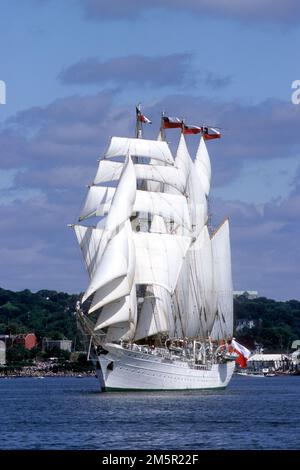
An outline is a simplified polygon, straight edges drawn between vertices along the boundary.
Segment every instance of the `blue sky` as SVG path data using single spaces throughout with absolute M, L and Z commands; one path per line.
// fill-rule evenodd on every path
M 300 39 L 300 4 L 295 0 L 185 0 L 154 0 L 150 2 L 115 0 L 108 4 L 102 0 L 2 0 L 0 22 L 0 79 L 5 81 L 7 89 L 6 105 L 0 105 L 0 207 L 2 223 L 0 227 L 2 266 L 0 284 L 3 288 L 36 290 L 46 288 L 77 292 L 85 288 L 86 277 L 73 235 L 65 225 L 74 221 L 84 197 L 84 185 L 90 181 L 96 168 L 96 162 L 110 135 L 133 133 L 135 103 L 142 102 L 145 114 L 153 119 L 153 125 L 146 131 L 150 137 L 156 134 L 161 110 L 185 118 L 191 124 L 208 122 L 222 127 L 224 136 L 220 141 L 208 144 L 213 166 L 212 197 L 213 222 L 217 224 L 229 214 L 231 221 L 234 285 L 237 290 L 248 289 L 257 290 L 263 295 L 279 299 L 299 298 L 299 274 L 300 254 L 298 245 L 300 205 L 300 135 L 299 131 L 300 107 L 291 103 L 291 83 L 300 77 L 297 47 Z M 192 152 L 197 142 L 197 137 L 189 137 L 188 142 Z M 176 141 L 175 135 L 170 133 L 170 140 Z

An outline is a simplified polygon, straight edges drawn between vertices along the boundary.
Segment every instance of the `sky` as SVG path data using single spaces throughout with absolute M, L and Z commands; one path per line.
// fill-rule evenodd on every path
M 215 227 L 226 217 L 230 218 L 233 278 L 235 290 L 257 290 L 260 295 L 280 300 L 300 299 L 300 253 L 299 244 L 300 222 L 300 105 L 294 104 L 292 98 L 292 82 L 300 78 L 298 45 L 300 41 L 300 2 L 296 0 L 155 0 L 147 1 L 123 0 L 0 0 L 0 103 L 4 103 L 2 82 L 6 85 L 5 104 L 0 104 L 0 254 L 1 258 L 0 287 L 13 290 L 53 289 L 73 293 L 83 291 L 87 284 L 87 277 L 73 232 L 66 225 L 75 222 L 86 194 L 85 186 L 92 181 L 97 165 L 111 135 L 134 135 L 136 103 L 142 103 L 143 113 L 154 122 L 145 129 L 145 137 L 153 138 L 157 135 L 161 111 L 184 119 L 193 126 L 203 123 L 222 127 L 222 139 L 208 143 L 213 175 L 210 203 L 212 222 Z M 198 136 L 187 136 L 187 142 L 192 155 L 198 143 Z M 169 131 L 168 138 L 174 146 L 178 139 L 177 131 Z

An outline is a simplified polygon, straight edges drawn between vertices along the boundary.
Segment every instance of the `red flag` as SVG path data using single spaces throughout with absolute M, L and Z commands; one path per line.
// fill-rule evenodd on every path
M 145 116 L 144 116 L 138 108 L 136 108 L 136 112 L 137 118 L 139 121 L 143 123 L 152 124 L 152 121 L 150 120 Z
M 247 360 L 251 354 L 251 352 L 244 346 L 240 344 L 234 339 L 232 339 L 229 348 L 233 351 L 237 353 L 239 357 L 236 359 L 236 363 L 240 365 L 240 367 L 245 368 L 247 367 Z
M 195 126 L 191 126 L 183 125 L 183 134 L 197 134 L 202 132 L 202 127 Z
M 203 127 L 203 136 L 205 140 L 211 140 L 219 138 L 221 138 L 221 133 L 217 130 L 215 128 L 207 127 Z
M 163 116 L 162 118 L 163 128 L 167 129 L 176 128 L 182 128 L 182 120 L 176 117 L 169 117 Z

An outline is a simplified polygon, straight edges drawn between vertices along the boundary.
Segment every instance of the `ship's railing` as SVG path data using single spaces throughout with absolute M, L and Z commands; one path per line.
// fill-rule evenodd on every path
M 131 351 L 135 354 L 139 354 L 158 357 L 171 362 L 177 361 L 188 363 L 189 367 L 195 369 L 210 370 L 212 364 L 210 361 L 206 364 L 202 364 L 195 362 L 194 358 L 192 354 L 189 350 L 182 349 L 170 350 L 163 348 L 158 348 L 160 347 L 153 348 L 147 345 L 141 345 L 125 343 L 121 345 L 125 349 Z
M 122 346 L 123 348 L 133 352 L 136 353 L 140 353 L 155 356 L 166 357 L 170 357 L 170 352 L 163 348 L 152 348 L 146 345 L 141 345 L 124 343 Z

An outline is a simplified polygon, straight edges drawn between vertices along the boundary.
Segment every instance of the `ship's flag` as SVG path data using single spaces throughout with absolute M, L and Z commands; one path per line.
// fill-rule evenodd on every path
M 142 114 L 140 110 L 136 107 L 136 112 L 137 118 L 140 122 L 148 124 L 152 124 L 152 121 L 146 117 L 146 116 Z
M 182 128 L 182 120 L 176 117 L 169 117 L 163 116 L 162 118 L 163 128 L 165 129 L 178 128 Z
M 221 134 L 219 131 L 214 128 L 210 127 L 203 127 L 203 136 L 205 140 L 211 140 L 219 138 L 221 138 Z
M 211 140 L 216 139 L 221 137 L 221 133 L 217 130 L 215 128 L 202 126 L 201 127 L 197 126 L 183 125 L 183 133 L 186 134 L 197 134 L 202 133 L 203 136 L 205 140 Z
M 194 126 L 183 125 L 183 134 L 197 134 L 202 132 L 202 127 Z
M 230 347 L 231 345 L 232 350 L 238 354 L 238 358 L 236 359 L 236 363 L 240 365 L 240 367 L 245 368 L 247 367 L 247 360 L 249 357 L 251 353 L 246 347 L 240 344 L 234 339 L 232 339 L 231 342 Z

